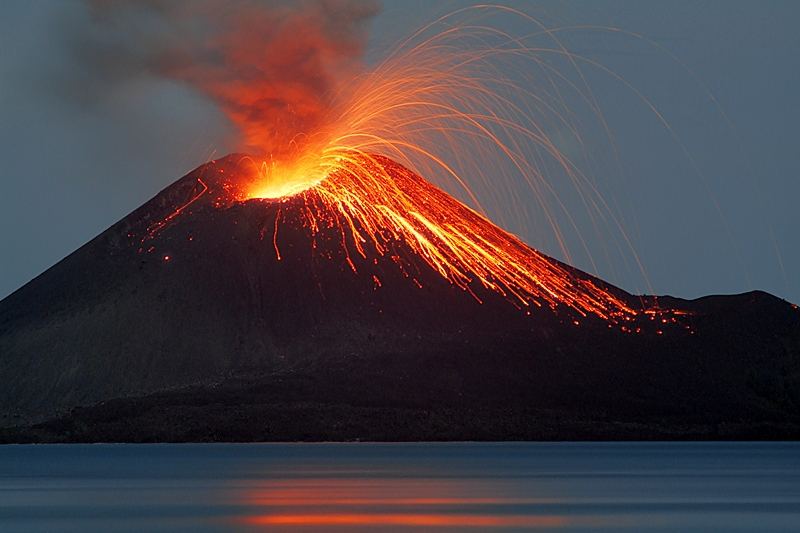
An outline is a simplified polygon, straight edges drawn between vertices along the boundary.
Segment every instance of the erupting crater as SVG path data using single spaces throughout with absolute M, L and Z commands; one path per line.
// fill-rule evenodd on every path
M 326 257 L 342 256 L 351 273 L 372 278 L 377 289 L 381 284 L 381 276 L 357 264 L 373 265 L 389 261 L 413 284 L 421 288 L 423 276 L 415 275 L 408 267 L 410 262 L 418 263 L 472 297 L 478 304 L 483 303 L 487 293 L 498 295 L 528 315 L 537 309 L 548 309 L 578 326 L 585 318 L 600 319 L 628 334 L 641 332 L 643 323 L 656 324 L 660 331 L 665 326 L 680 326 L 681 310 L 660 309 L 655 298 L 640 299 L 541 253 L 402 165 L 385 156 L 373 154 L 340 152 L 325 157 L 314 166 L 304 162 L 288 167 L 266 162 L 258 163 L 250 156 L 232 156 L 210 163 L 200 174 L 186 204 L 176 206 L 164 219 L 151 224 L 143 241 L 150 240 L 209 189 L 216 208 L 227 208 L 240 202 L 261 201 L 272 206 L 273 219 L 258 231 L 260 240 L 271 234 L 276 261 L 287 256 L 281 245 L 281 228 L 287 224 L 303 228 L 314 251 Z M 219 176 L 218 185 L 207 186 L 211 175 Z M 323 232 L 327 243 L 325 251 L 319 244 Z M 152 253 L 157 247 L 144 245 L 141 250 Z
M 269 162 L 263 161 L 258 165 L 253 159 L 253 164 L 256 168 L 256 177 L 252 183 L 248 185 L 245 194 L 248 199 L 277 199 L 291 197 L 316 186 L 327 177 L 326 173 L 313 165 L 291 164 L 283 164 L 273 161 Z
M 796 412 L 781 391 L 795 391 L 799 312 L 786 302 L 763 293 L 686 300 L 630 294 L 533 249 L 393 159 L 376 155 L 345 158 L 324 179 L 291 195 L 254 199 L 258 176 L 249 157 L 234 155 L 203 164 L 0 303 L 0 374 L 7 377 L 0 389 L 0 417 L 21 413 L 26 425 L 71 412 L 70 419 L 34 433 L 6 434 L 6 439 L 46 438 L 95 440 L 394 440 L 612 437 L 654 438 L 675 435 L 711 435 L 735 416 L 747 431 L 769 420 L 789 420 L 774 433 L 796 435 Z M 68 410 L 97 403 L 93 410 Z M 699 412 L 699 429 L 691 428 Z

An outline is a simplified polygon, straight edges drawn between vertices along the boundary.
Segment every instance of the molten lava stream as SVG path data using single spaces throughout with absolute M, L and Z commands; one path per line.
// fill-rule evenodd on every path
M 433 270 L 453 284 L 479 298 L 471 288 L 476 283 L 503 296 L 520 308 L 549 306 L 553 311 L 564 305 L 582 316 L 593 315 L 606 320 L 625 320 L 638 314 L 626 302 L 589 280 L 579 278 L 566 268 L 529 247 L 514 236 L 496 226 L 484 217 L 430 184 L 401 165 L 383 156 L 342 152 L 325 169 L 323 178 L 315 177 L 305 182 L 291 178 L 283 185 L 256 183 L 247 195 L 251 198 L 267 198 L 280 202 L 291 196 L 302 196 L 304 224 L 314 234 L 321 227 L 338 227 L 342 232 L 343 245 L 366 259 L 369 251 L 385 257 L 392 242 L 402 241 Z M 291 191 L 288 196 L 281 195 L 280 191 Z M 353 260 L 348 262 L 355 271 Z

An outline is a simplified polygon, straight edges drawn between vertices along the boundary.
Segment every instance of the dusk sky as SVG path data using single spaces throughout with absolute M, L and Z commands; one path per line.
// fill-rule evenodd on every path
M 585 256 L 575 254 L 576 265 L 633 292 L 651 292 L 693 298 L 708 294 L 763 290 L 800 303 L 800 208 L 800 153 L 797 130 L 800 119 L 800 33 L 796 28 L 800 7 L 797 2 L 699 1 L 608 1 L 600 2 L 507 2 L 526 11 L 550 27 L 601 26 L 617 28 L 643 36 L 576 29 L 563 36 L 569 50 L 603 64 L 645 97 L 670 126 L 673 136 L 635 92 L 603 72 L 587 72 L 587 78 L 606 118 L 618 157 L 592 157 L 590 168 L 599 188 L 615 209 L 643 265 L 648 280 L 612 259 L 592 265 Z M 178 82 L 146 76 L 111 84 L 76 57 L 72 41 L 88 22 L 84 1 L 5 1 L 0 34 L 0 142 L 4 204 L 0 217 L 0 297 L 7 296 L 204 161 L 230 152 L 230 126 L 213 104 Z M 433 18 L 468 3 L 417 1 L 386 2 L 372 21 L 365 62 L 378 61 L 390 46 Z M 534 247 L 564 260 L 536 228 L 512 221 L 503 224 Z M 597 154 L 609 147 L 609 139 L 588 140 L 587 152 Z M 603 256 L 606 243 L 592 232 L 591 256 Z M 575 204 L 575 219 L 583 218 Z

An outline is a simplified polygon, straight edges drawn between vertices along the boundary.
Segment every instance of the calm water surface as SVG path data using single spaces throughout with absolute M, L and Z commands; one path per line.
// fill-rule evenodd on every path
M 355 444 L 67 445 L 0 446 L 0 531 L 199 531 L 645 531 L 800 531 L 800 443 L 761 444 L 757 443 L 609 443 L 597 444 L 559 443 Z

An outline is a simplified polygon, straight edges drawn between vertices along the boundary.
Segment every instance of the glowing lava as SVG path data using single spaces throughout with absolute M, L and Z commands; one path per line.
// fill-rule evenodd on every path
M 327 159 L 326 177 L 295 182 L 282 188 L 272 186 L 265 195 L 263 188 L 255 187 L 249 193 L 250 198 L 269 198 L 275 201 L 287 201 L 290 197 L 274 198 L 279 190 L 291 190 L 296 186 L 308 186 L 293 195 L 302 197 L 304 225 L 315 233 L 322 227 L 338 227 L 342 233 L 342 245 L 347 249 L 350 268 L 357 270 L 349 254 L 388 256 L 394 242 L 403 242 L 441 276 L 480 300 L 471 287 L 477 283 L 506 297 L 520 307 L 547 306 L 555 310 L 562 304 L 584 316 L 592 314 L 604 319 L 619 320 L 638 314 L 625 301 L 589 280 L 577 278 L 571 271 L 526 245 L 517 238 L 496 226 L 476 212 L 386 157 L 343 151 Z M 399 264 L 401 259 L 389 256 Z
M 250 185 L 247 194 L 247 198 L 275 199 L 295 195 L 320 183 L 326 175 L 324 170 L 313 163 L 305 163 L 302 159 L 289 165 L 273 162 L 262 161 L 258 169 L 256 181 Z
M 325 107 L 314 106 L 316 118 L 299 131 L 291 119 L 261 125 L 269 142 L 264 160 L 248 158 L 254 172 L 237 178 L 235 200 L 258 199 L 273 202 L 302 201 L 302 223 L 315 235 L 323 228 L 339 228 L 349 267 L 356 272 L 353 253 L 365 258 L 388 257 L 402 268 L 403 259 L 393 255 L 394 243 L 400 242 L 443 278 L 481 300 L 477 286 L 494 291 L 521 308 L 546 307 L 555 310 L 563 306 L 582 316 L 595 316 L 613 323 L 648 318 L 629 296 L 540 253 L 488 220 L 480 198 L 500 205 L 514 217 L 521 213 L 537 213 L 569 261 L 562 226 L 552 208 L 565 212 L 566 226 L 576 227 L 546 171 L 555 169 L 576 192 L 591 219 L 614 220 L 593 183 L 587 179 L 548 133 L 552 129 L 581 143 L 581 135 L 562 96 L 570 90 L 597 111 L 574 56 L 545 28 L 522 12 L 495 6 L 476 6 L 442 17 L 399 45 L 384 61 L 348 81 L 324 99 Z M 247 117 L 273 116 L 252 101 L 253 94 L 237 81 L 227 86 L 222 108 L 252 143 L 254 122 L 242 119 L 242 109 Z M 491 13 L 522 19 L 534 30 L 530 36 L 514 36 L 480 20 Z M 543 60 L 543 56 L 560 57 L 577 72 L 572 80 Z M 531 194 L 529 203 L 507 189 L 517 183 Z M 281 259 L 277 236 L 281 216 L 278 208 L 273 238 L 277 259 Z M 536 44 L 539 36 L 551 41 L 549 47 Z M 630 325 L 621 324 L 623 331 L 639 331 Z M 509 78 L 504 73 L 523 73 L 521 78 Z M 269 93 L 256 101 L 271 103 Z M 373 275 L 376 287 L 382 282 Z
M 505 62 L 529 61 L 532 68 L 540 63 L 533 46 L 492 27 L 466 23 L 427 35 L 425 27 L 374 68 L 357 77 L 330 99 L 330 107 L 314 132 L 287 132 L 288 146 L 274 151 L 281 160 L 251 161 L 256 175 L 245 186 L 247 198 L 280 200 L 302 195 L 304 224 L 315 234 L 320 227 L 340 227 L 351 269 L 356 270 L 351 254 L 391 256 L 392 242 L 401 241 L 437 273 L 481 301 L 474 288 L 477 284 L 504 296 L 521 308 L 566 306 L 583 316 L 592 315 L 611 321 L 630 319 L 638 313 L 625 301 L 590 279 L 578 278 L 568 268 L 534 250 L 487 219 L 475 187 L 496 193 L 512 182 L 528 184 L 563 249 L 560 230 L 549 210 L 543 159 L 550 159 L 576 182 L 581 175 L 545 133 L 542 122 L 548 108 L 552 119 L 563 120 L 559 113 L 543 104 L 536 113 L 522 102 L 543 100 L 527 87 L 499 75 L 498 68 Z M 471 208 L 427 180 L 459 193 Z M 525 14 L 503 8 L 490 9 L 530 20 Z M 483 16 L 487 9 L 477 8 L 465 12 Z M 446 25 L 452 21 L 449 15 L 436 23 Z

